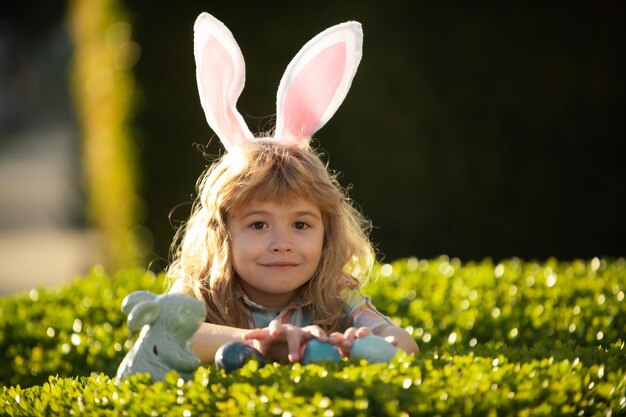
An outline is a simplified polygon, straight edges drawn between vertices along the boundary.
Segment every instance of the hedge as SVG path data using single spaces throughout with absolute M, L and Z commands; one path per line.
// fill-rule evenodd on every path
M 388 416 L 439 415 L 626 415 L 626 302 L 626 262 L 623 258 L 535 262 L 510 259 L 497 263 L 487 260 L 462 264 L 459 260 L 442 257 L 430 260 L 406 259 L 378 266 L 364 291 L 371 295 L 378 308 L 411 333 L 423 351 L 415 357 L 400 353 L 388 364 L 369 364 L 355 360 L 302 366 L 269 364 L 258 370 L 255 361 L 230 375 L 212 366 L 200 367 L 193 380 L 185 382 L 172 372 L 164 382 L 151 383 L 147 375 L 131 377 L 118 386 L 112 375 L 134 339 L 119 308 L 123 296 L 138 288 L 161 292 L 164 278 L 139 270 L 126 270 L 109 277 L 100 267 L 64 288 L 40 289 L 0 299 L 0 382 L 2 386 L 0 415 L 173 415 Z

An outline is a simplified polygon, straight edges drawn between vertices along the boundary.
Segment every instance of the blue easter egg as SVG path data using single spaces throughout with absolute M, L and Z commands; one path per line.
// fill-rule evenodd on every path
M 322 342 L 317 339 L 311 339 L 307 344 L 302 357 L 302 364 L 307 365 L 305 364 L 316 363 L 324 360 L 333 361 L 341 361 L 341 355 L 335 345 L 326 342 Z
M 378 363 L 387 362 L 393 358 L 397 350 L 397 348 L 379 336 L 371 335 L 355 339 L 350 352 L 350 357 L 364 359 L 371 363 Z
M 244 343 L 240 342 L 230 342 L 221 346 L 216 353 L 215 358 L 215 364 L 218 369 L 223 369 L 228 373 L 243 367 L 248 361 L 254 358 L 258 361 L 259 367 L 263 367 L 265 364 L 265 360 L 259 351 Z

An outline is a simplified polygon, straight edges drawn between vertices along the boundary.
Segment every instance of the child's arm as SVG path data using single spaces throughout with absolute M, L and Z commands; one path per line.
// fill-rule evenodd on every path
M 243 342 L 255 348 L 267 359 L 279 362 L 295 362 L 299 360 L 301 345 L 312 337 L 316 337 L 325 340 L 326 334 L 317 326 L 309 326 L 305 328 L 289 325 L 282 325 L 278 326 L 279 322 L 272 322 L 268 328 L 262 329 L 245 329 L 203 322 L 190 341 L 192 351 L 200 360 L 202 364 L 214 364 L 216 351 L 227 342 Z M 193 296 L 193 292 L 177 281 L 169 292 L 182 293 Z
M 344 333 L 337 332 L 330 334 L 330 341 L 338 346 L 344 357 L 349 357 L 352 346 L 355 339 L 367 336 L 372 334 L 384 338 L 398 348 L 410 354 L 417 354 L 419 351 L 419 347 L 413 338 L 404 330 L 392 324 L 378 326 L 372 330 L 367 327 L 361 327 L 357 328 L 353 327 L 347 329 Z
M 260 351 L 263 356 L 271 360 L 282 362 L 297 362 L 300 358 L 300 352 L 302 344 L 313 337 L 323 340 L 327 340 L 326 334 L 317 326 L 309 326 L 302 328 L 293 325 L 276 322 L 272 322 L 269 327 L 262 329 L 243 329 L 207 323 L 203 323 L 191 339 L 191 349 L 200 358 L 201 364 L 214 363 L 216 351 L 224 344 L 233 341 L 246 343 Z
M 378 327 L 373 330 L 373 333 L 378 336 L 382 337 L 386 339 L 391 338 L 396 342 L 395 345 L 399 348 L 410 354 L 416 354 L 419 352 L 419 348 L 415 340 L 403 329 L 394 325 L 384 325 Z
M 215 354 L 222 345 L 229 342 L 244 342 L 244 336 L 252 330 L 248 329 L 242 329 L 208 323 L 202 323 L 200 327 L 191 339 L 191 347 L 193 351 L 199 358 L 202 364 L 213 363 L 215 359 Z
M 348 313 L 352 318 L 354 325 L 343 333 L 333 333 L 331 336 L 331 342 L 335 343 L 346 356 L 347 356 L 354 340 L 358 338 L 373 334 L 385 338 L 399 348 L 410 354 L 415 354 L 420 351 L 414 339 L 403 329 L 397 326 L 387 317 L 378 311 L 371 302 L 370 297 L 363 295 L 359 289 L 347 289 L 343 294 L 347 307 Z

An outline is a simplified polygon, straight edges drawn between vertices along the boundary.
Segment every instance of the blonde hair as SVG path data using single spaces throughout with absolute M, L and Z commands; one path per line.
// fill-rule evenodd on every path
M 198 183 L 198 195 L 188 222 L 179 229 L 172 245 L 173 260 L 167 272 L 177 290 L 192 292 L 207 304 L 207 322 L 243 328 L 251 327 L 250 316 L 241 298 L 236 272 L 233 268 L 227 222 L 229 214 L 238 206 L 255 200 L 285 202 L 300 199 L 308 200 L 319 207 L 324 225 L 324 239 L 320 262 L 314 276 L 298 290 L 302 302 L 308 304 L 312 324 L 318 324 L 327 331 L 339 330 L 345 325 L 343 302 L 340 292 L 343 287 L 357 288 L 361 282 L 355 278 L 369 273 L 374 261 L 374 252 L 367 235 L 370 225 L 353 206 L 334 174 L 330 173 L 317 154 L 307 145 L 303 147 L 285 146 L 269 140 L 258 140 L 244 148 L 224 155 L 205 171 Z

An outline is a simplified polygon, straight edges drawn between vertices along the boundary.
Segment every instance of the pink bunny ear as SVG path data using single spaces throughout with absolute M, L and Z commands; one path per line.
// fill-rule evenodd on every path
M 346 22 L 327 29 L 310 40 L 298 53 L 289 64 L 281 80 L 277 95 L 277 110 L 276 139 L 285 143 L 300 143 L 309 138 L 333 116 L 347 95 L 362 55 L 363 33 L 359 22 Z
M 218 136 L 228 151 L 236 147 L 245 145 L 254 138 L 241 115 L 236 108 L 236 103 L 243 89 L 245 81 L 245 63 L 240 49 L 231 33 L 224 24 L 207 13 L 201 13 L 196 20 L 194 27 L 194 51 L 197 70 L 196 74 L 201 103 L 209 125 Z

